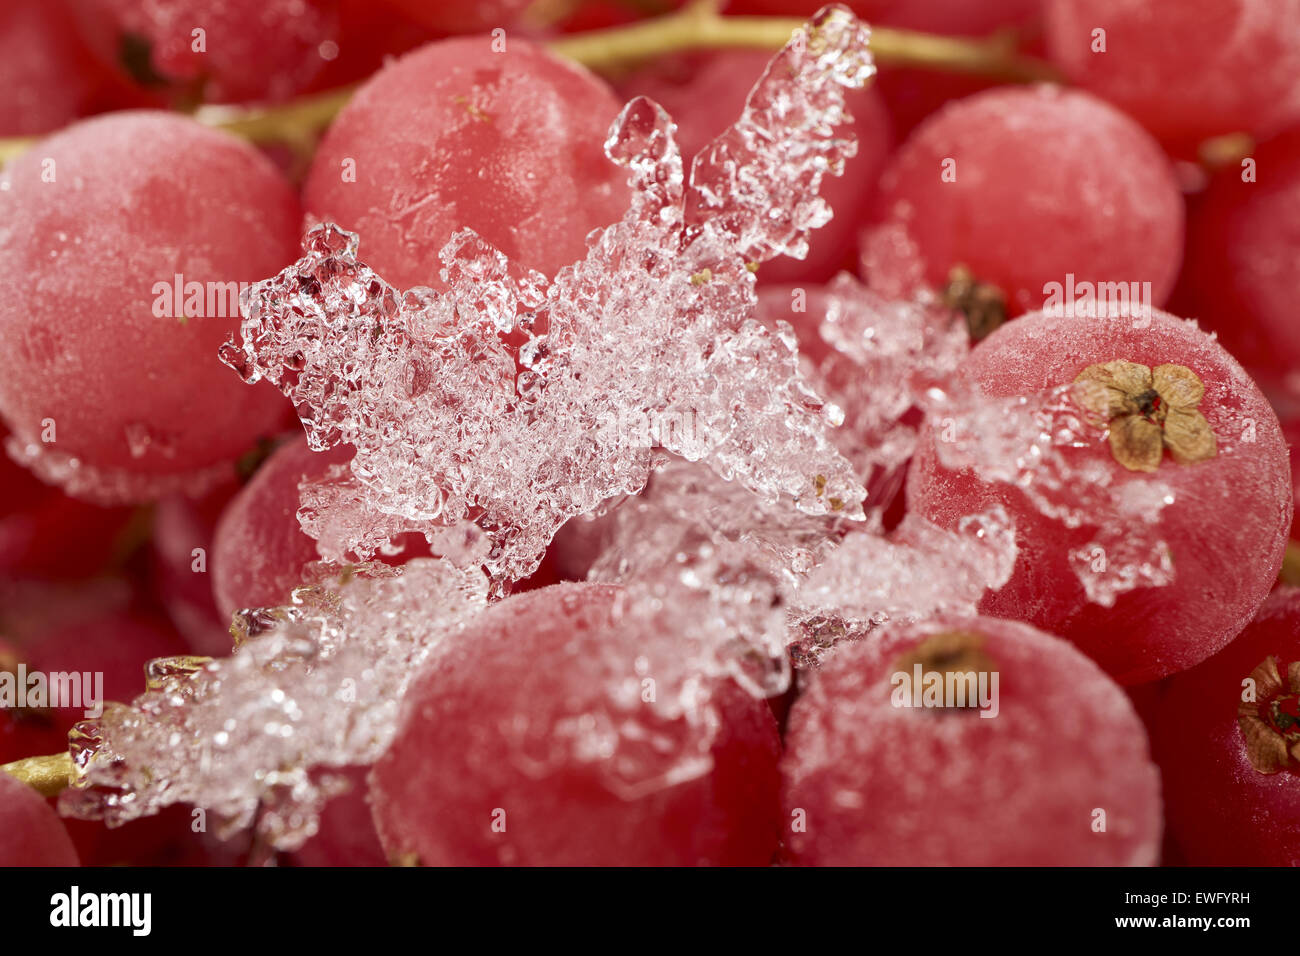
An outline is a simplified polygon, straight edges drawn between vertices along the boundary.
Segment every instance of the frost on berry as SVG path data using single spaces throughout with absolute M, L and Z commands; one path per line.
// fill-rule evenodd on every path
M 829 558 L 806 577 L 794 598 L 791 644 L 797 663 L 815 663 L 840 639 L 860 636 L 885 622 L 912 623 L 942 614 L 973 614 L 987 591 L 998 589 L 1009 580 L 1018 554 L 1013 524 L 1001 506 L 993 506 L 986 511 L 962 519 L 954 531 L 945 530 L 916 515 L 910 515 L 887 537 L 864 532 L 851 532 Z
M 244 639 L 233 656 L 224 659 L 166 658 L 150 663 L 149 689 L 131 705 L 109 704 L 100 720 L 80 724 L 71 737 L 77 780 L 61 797 L 61 812 L 118 825 L 181 801 L 205 808 L 222 837 L 255 824 L 270 846 L 293 850 L 314 834 L 318 812 L 334 791 L 334 774 L 312 775 L 310 767 L 344 767 L 374 762 L 391 738 L 405 686 L 445 636 L 459 629 L 487 604 L 487 583 L 481 571 L 455 569 L 446 562 L 421 559 L 388 576 L 351 579 L 350 583 L 299 589 L 291 607 L 243 613 Z
M 1068 528 L 1087 528 L 1094 533 L 1088 543 L 1071 552 L 1071 564 L 1090 601 L 1111 607 L 1119 595 L 1139 587 L 1159 587 L 1173 582 L 1174 570 L 1166 542 L 1153 532 L 1163 510 L 1175 500 L 1172 487 L 1157 478 L 1136 475 L 1118 483 L 1104 459 L 1071 453 L 1092 446 L 1106 435 L 1094 421 L 1095 394 L 1070 383 L 1025 396 L 993 397 L 957 389 L 938 397 L 928 410 L 935 428 L 935 454 L 941 466 L 954 470 L 969 469 L 986 482 L 1018 488 L 1042 515 L 1059 520 Z
M 843 95 L 873 74 L 866 28 L 842 8 L 827 10 L 777 57 L 752 92 L 742 118 L 699 156 L 687 183 L 669 117 L 648 99 L 633 100 L 615 123 L 605 147 L 610 159 L 629 168 L 635 198 L 626 218 L 592 237 L 587 257 L 548 279 L 520 269 L 468 229 L 457 233 L 441 253 L 447 292 L 393 289 L 357 258 L 359 238 L 328 224 L 312 230 L 299 263 L 249 290 L 240 346 L 230 342 L 221 356 L 249 382 L 267 378 L 294 401 L 315 450 L 346 442 L 358 449 L 349 469 L 303 491 L 305 531 L 317 538 L 323 558 L 340 562 L 347 550 L 367 558 L 397 532 L 422 531 L 439 555 L 485 568 L 496 585 L 534 571 L 547 544 L 564 521 L 645 486 L 657 447 L 706 465 L 767 501 L 788 500 L 801 512 L 861 518 L 866 491 L 829 437 L 833 416 L 800 375 L 794 346 L 758 323 L 751 263 L 806 251 L 806 234 L 829 217 L 816 189 L 824 174 L 838 172 L 856 144 L 834 133 L 847 120 Z

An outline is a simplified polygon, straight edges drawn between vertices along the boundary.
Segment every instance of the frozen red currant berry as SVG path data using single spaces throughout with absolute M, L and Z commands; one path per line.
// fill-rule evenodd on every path
M 585 70 L 515 36 L 499 46 L 487 35 L 434 42 L 406 55 L 370 78 L 334 120 L 316 155 L 303 194 L 308 213 L 360 233 L 365 262 L 397 287 L 441 286 L 438 253 L 459 229 L 470 228 L 514 261 L 550 275 L 585 255 L 587 233 L 620 220 L 630 202 L 624 171 L 604 157 L 602 145 L 620 105 L 606 84 Z
M 9 867 L 52 866 L 78 866 L 79 862 L 76 851 L 65 827 L 50 805 L 33 789 L 8 774 L 0 772 L 0 866 Z
M 951 282 L 969 282 L 998 291 L 1012 316 L 1043 306 L 1048 284 L 1075 281 L 1149 282 L 1153 304 L 1162 304 L 1174 284 L 1182 253 L 1184 204 L 1170 166 L 1156 142 L 1129 117 L 1087 93 L 1050 87 L 1024 88 L 999 87 L 950 103 L 919 125 L 894 154 L 883 172 L 871 224 L 861 239 L 866 280 L 886 294 L 923 285 L 944 290 Z
M 450 642 L 408 691 L 399 735 L 372 771 L 372 801 L 382 844 L 395 862 L 424 865 L 764 865 L 775 851 L 779 743 L 775 722 L 767 705 L 726 679 L 681 671 L 689 648 L 669 622 L 632 609 L 623 590 L 612 586 L 569 583 L 516 595 L 491 608 Z
M 1300 271 L 1300 127 L 1257 145 L 1246 164 L 1227 166 L 1211 182 L 1204 194 L 1192 205 L 1188 223 L 1187 264 L 1180 291 L 1186 294 L 1196 315 L 1253 374 L 1264 374 L 1260 381 L 1282 381 L 1293 375 L 1300 362 L 1300 337 L 1296 333 L 1294 298 Z
M 1030 315 L 1005 325 L 969 354 L 957 373 L 965 385 L 992 399 L 1043 395 L 1064 387 L 1073 399 L 1049 428 L 1056 437 L 1045 450 L 1043 434 L 998 434 L 1005 424 L 998 408 L 957 424 L 937 414 L 908 475 L 910 508 L 945 527 L 996 502 L 1004 506 L 1015 522 L 1019 552 L 1011 580 L 981 603 L 982 613 L 1026 621 L 1073 642 L 1123 684 L 1141 683 L 1191 667 L 1220 649 L 1251 619 L 1277 577 L 1291 522 L 1292 494 L 1287 451 L 1276 416 L 1260 391 L 1232 357 L 1194 324 L 1152 309 L 1149 319 L 1114 308 L 1098 317 Z M 952 458 L 965 429 L 975 457 Z
M 952 618 L 886 629 L 864 642 L 842 645 L 828 656 L 790 712 L 782 769 L 787 855 L 800 865 L 1153 865 L 1158 857 L 1161 828 L 1159 777 L 1149 757 L 1146 734 L 1124 691 L 1070 645 L 1020 623 L 984 618 Z
M 1300 866 L 1300 589 L 1286 588 L 1273 593 L 1254 620 L 1226 649 L 1192 670 L 1171 678 L 1161 701 L 1153 733 L 1153 746 L 1164 777 L 1166 811 L 1172 835 L 1190 865 Z
M 0 415 L 13 433 L 10 443 L 42 478 L 82 497 L 108 502 L 149 501 L 171 491 L 193 492 L 232 474 L 234 460 L 279 425 L 285 402 L 270 386 L 246 387 L 218 361 L 217 350 L 239 325 L 239 286 L 274 274 L 294 258 L 301 213 L 292 188 L 252 145 L 177 114 L 141 111 L 108 114 L 73 125 L 22 154 L 0 171 L 0 283 L 10 290 L 0 301 L 0 350 L 8 361 L 0 384 Z

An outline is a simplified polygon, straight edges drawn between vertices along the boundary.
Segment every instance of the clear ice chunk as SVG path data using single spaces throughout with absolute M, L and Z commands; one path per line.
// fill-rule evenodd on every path
M 838 172 L 856 145 L 837 136 L 847 88 L 864 84 L 873 73 L 866 27 L 842 8 L 830 8 L 777 56 L 752 93 L 741 119 L 700 157 L 687 184 L 668 115 L 646 98 L 629 103 L 611 130 L 605 151 L 629 170 L 636 198 L 625 219 L 592 236 L 588 257 L 560 271 L 553 281 L 521 270 L 468 229 L 457 234 L 441 253 L 448 292 L 393 289 L 358 259 L 358 238 L 330 224 L 311 231 L 300 262 L 247 291 L 240 343 L 228 343 L 221 356 L 249 382 L 267 378 L 294 401 L 314 449 L 349 442 L 358 449 L 350 470 L 304 491 L 304 530 L 317 538 L 323 558 L 339 562 L 349 550 L 367 559 L 394 533 L 420 531 L 450 557 L 481 564 L 498 586 L 532 573 L 556 530 L 568 519 L 644 487 L 657 448 L 701 462 L 767 501 L 788 498 L 801 512 L 862 518 L 866 491 L 832 441 L 829 410 L 802 378 L 795 349 L 757 321 L 753 274 L 747 264 L 801 249 L 807 232 L 826 218 L 815 193 L 823 174 Z
M 130 705 L 110 703 L 101 718 L 78 725 L 70 739 L 77 780 L 60 796 L 60 812 L 118 825 L 178 802 L 205 808 L 222 838 L 254 825 L 270 847 L 291 851 L 314 834 L 319 810 L 332 794 L 330 774 L 312 775 L 312 767 L 345 767 L 372 763 L 394 734 L 404 689 L 446 636 L 462 627 L 487 605 L 487 580 L 480 570 L 458 569 L 441 560 L 417 559 L 396 572 L 377 567 L 344 583 L 298 589 L 291 607 L 242 612 L 243 640 L 229 659 L 169 658 L 150 662 L 148 690 Z

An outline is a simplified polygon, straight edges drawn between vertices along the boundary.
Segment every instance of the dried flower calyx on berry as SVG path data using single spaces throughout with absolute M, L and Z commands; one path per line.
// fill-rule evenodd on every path
M 1005 296 L 1000 289 L 989 283 L 978 280 L 965 265 L 956 265 L 950 271 L 947 283 L 940 292 L 941 299 L 946 306 L 960 312 L 965 317 L 968 333 L 972 342 L 980 342 L 1004 323 L 1008 317 Z
M 985 649 L 983 636 L 969 631 L 953 630 L 933 634 L 896 659 L 893 670 L 896 680 L 891 681 L 896 695 L 901 691 L 907 696 L 919 695 L 925 701 L 934 691 L 935 701 L 928 705 L 951 711 L 981 709 L 984 705 L 980 697 L 998 666 Z M 975 683 L 967 682 L 973 676 Z
M 1204 387 L 1198 376 L 1183 365 L 1165 364 L 1154 368 L 1121 359 L 1087 367 L 1076 379 L 1075 400 L 1107 430 L 1114 459 L 1129 470 L 1155 472 L 1160 465 L 1164 450 L 1168 449 L 1176 462 L 1186 464 L 1214 458 L 1217 453 L 1217 442 L 1208 422 L 1197 407 L 1204 396 Z
M 1277 658 L 1269 656 L 1248 675 L 1254 690 L 1251 700 L 1243 700 L 1238 706 L 1238 723 L 1246 742 L 1246 752 L 1252 766 L 1261 773 L 1272 774 L 1288 768 L 1300 770 L 1300 661 L 1292 662 L 1288 667 L 1284 679 Z

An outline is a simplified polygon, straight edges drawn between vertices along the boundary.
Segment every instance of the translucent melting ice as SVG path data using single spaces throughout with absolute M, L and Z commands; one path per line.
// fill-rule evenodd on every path
M 100 720 L 79 725 L 71 740 L 79 780 L 59 798 L 62 813 L 120 824 L 178 802 L 204 807 L 222 837 L 255 824 L 270 846 L 293 850 L 314 833 L 318 811 L 332 794 L 330 777 L 310 774 L 312 766 L 341 767 L 371 763 L 382 753 L 395 731 L 398 709 L 408 683 L 447 635 L 455 632 L 487 605 L 488 586 L 482 571 L 455 568 L 445 561 L 421 559 L 408 563 L 398 575 L 377 567 L 345 584 L 298 589 L 292 607 L 244 614 L 245 639 L 234 655 L 226 659 L 172 658 L 150 663 L 149 689 L 129 706 L 111 703 Z
M 423 531 L 440 555 L 485 568 L 495 583 L 531 574 L 556 531 L 566 520 L 645 486 L 655 447 L 701 462 L 767 501 L 787 498 L 800 512 L 861 518 L 866 491 L 831 440 L 832 414 L 801 377 L 794 345 L 757 322 L 752 264 L 805 249 L 807 233 L 830 217 L 816 190 L 823 175 L 838 172 L 856 144 L 835 134 L 845 120 L 844 93 L 873 75 L 866 27 L 842 8 L 830 8 L 777 56 L 754 88 L 741 119 L 696 159 L 688 185 L 668 115 L 645 98 L 628 103 L 608 136 L 606 154 L 629 169 L 636 199 L 624 220 L 593 236 L 587 258 L 560 271 L 553 282 L 519 269 L 470 230 L 459 232 L 441 253 L 447 292 L 393 289 L 358 259 L 358 238 L 327 224 L 309 234 L 304 259 L 249 291 L 239 345 L 229 343 L 221 356 L 249 382 L 267 378 L 293 400 L 316 450 L 347 441 L 358 448 L 350 467 L 303 491 L 302 523 L 327 560 L 341 561 L 348 551 L 367 557 L 398 531 Z

